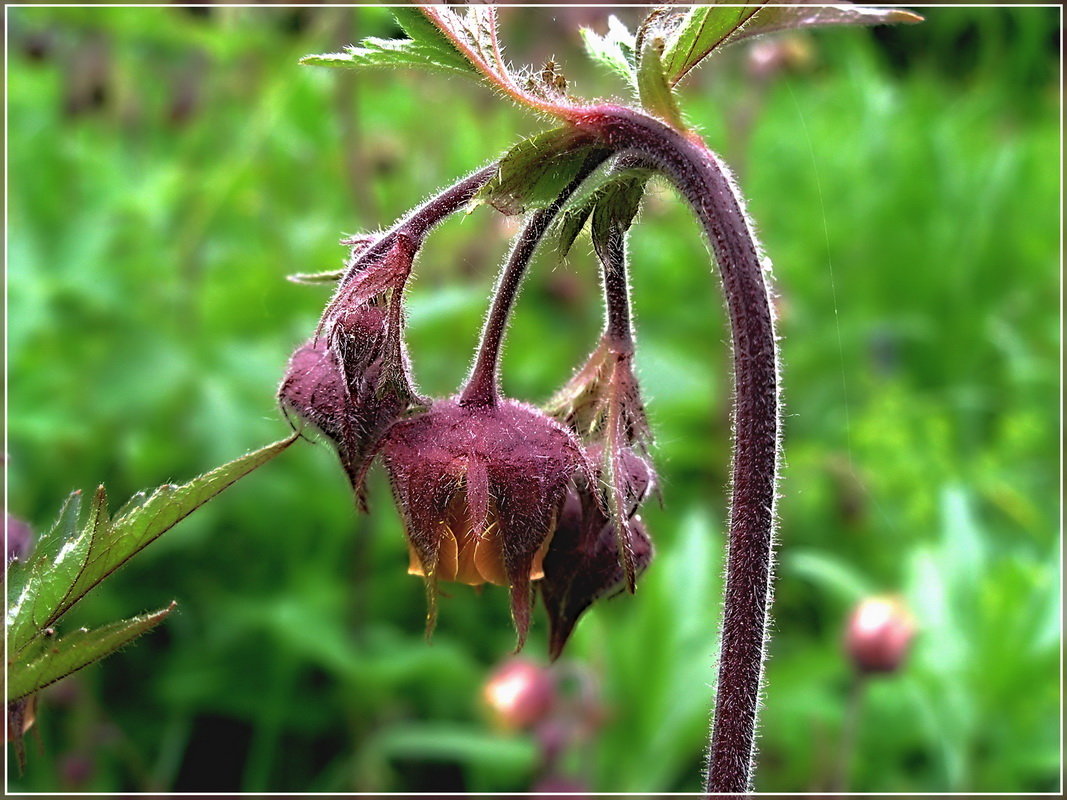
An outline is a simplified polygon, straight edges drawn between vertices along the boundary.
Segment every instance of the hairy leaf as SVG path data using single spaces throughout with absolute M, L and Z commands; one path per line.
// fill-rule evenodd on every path
M 455 8 L 443 5 L 422 7 L 421 11 L 430 25 L 464 57 L 473 70 L 480 74 L 483 78 L 505 90 L 512 84 L 511 76 L 504 62 L 497 29 L 496 8 L 491 5 L 472 5 Z
M 651 173 L 645 169 L 616 164 L 612 169 L 596 173 L 584 182 L 582 186 L 558 216 L 553 231 L 554 246 L 557 256 L 562 260 L 566 257 L 585 224 L 595 210 L 604 207 L 602 213 L 607 213 L 609 218 L 617 220 L 621 231 L 627 230 L 634 219 Z
M 108 517 L 106 492 L 102 486 L 98 488 L 85 520 L 78 526 L 79 492 L 70 496 L 61 513 L 59 522 L 40 543 L 29 561 L 10 564 L 7 576 L 9 605 L 6 620 L 9 658 L 15 658 L 91 589 L 164 532 L 233 483 L 284 450 L 295 440 L 294 436 L 245 455 L 181 486 L 165 485 L 142 501 L 127 503 L 122 512 L 112 520 Z
M 395 7 L 392 12 L 409 39 L 383 39 L 372 37 L 364 39 L 358 46 L 347 46 L 343 52 L 305 56 L 300 63 L 306 65 L 355 68 L 370 67 L 397 67 L 420 68 L 436 71 L 478 77 L 478 71 L 468 58 L 457 49 L 442 32 L 416 9 L 409 7 Z
M 487 84 L 499 90 L 516 102 L 546 113 L 565 116 L 572 107 L 565 94 L 566 82 L 554 63 L 537 73 L 528 68 L 517 70 L 508 65 L 498 31 L 496 7 L 490 4 L 472 4 L 461 6 L 434 5 L 419 7 L 427 20 L 464 56 Z
M 10 702 L 30 694 L 114 652 L 157 625 L 176 607 L 173 601 L 169 607 L 91 630 L 83 628 L 59 639 L 49 638 L 32 660 L 12 662 L 9 667 L 6 700 Z
M 629 87 L 636 93 L 637 89 L 637 81 L 635 37 L 614 14 L 608 17 L 608 32 L 603 36 L 588 28 L 581 28 L 580 32 L 584 46 L 588 55 L 624 79 Z
M 684 125 L 662 62 L 661 54 L 664 46 L 663 40 L 659 38 L 646 39 L 642 50 L 637 73 L 639 97 L 645 109 L 665 120 L 677 129 L 684 130 Z
M 782 5 L 749 4 L 744 6 L 716 4 L 687 7 L 663 7 L 650 14 L 642 24 L 638 37 L 639 48 L 649 38 L 660 35 L 666 43 L 662 58 L 668 83 L 672 86 L 709 55 L 725 46 L 754 36 L 786 29 L 835 25 L 869 25 L 919 22 L 922 18 L 910 12 L 896 9 L 863 7 L 844 4 L 829 6 L 803 2 Z
M 633 170 L 631 174 L 624 175 L 606 186 L 598 200 L 592 216 L 591 231 L 594 243 L 610 236 L 624 234 L 630 227 L 638 211 L 650 174 L 646 171 Z
M 578 174 L 586 160 L 598 148 L 594 141 L 571 128 L 557 128 L 542 133 L 521 142 L 510 149 L 500 160 L 497 173 L 475 196 L 475 202 L 485 202 L 507 215 L 519 214 L 531 208 L 540 208 L 549 205 Z
M 48 626 L 54 618 L 53 613 L 85 565 L 90 541 L 88 526 L 79 529 L 82 495 L 79 490 L 67 496 L 56 522 L 48 533 L 39 538 L 29 560 L 25 562 L 17 561 L 8 565 L 6 578 L 8 595 L 8 614 L 6 620 L 6 629 L 9 652 L 13 655 L 40 630 Z

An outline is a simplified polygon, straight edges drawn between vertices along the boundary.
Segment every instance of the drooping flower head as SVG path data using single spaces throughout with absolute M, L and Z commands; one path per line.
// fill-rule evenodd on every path
M 403 340 L 403 318 L 402 295 L 415 255 L 414 241 L 402 234 L 391 234 L 377 241 L 362 237 L 348 241 L 354 245 L 352 260 L 334 297 L 324 313 L 319 333 L 295 351 L 278 394 L 283 407 L 318 429 L 332 441 L 362 505 L 364 477 L 385 430 L 418 400 L 410 378 L 410 370 Z
M 597 485 L 586 490 L 588 497 L 598 497 L 599 508 L 606 509 L 611 529 L 615 531 L 616 547 L 629 591 L 634 591 L 638 566 L 635 545 L 641 538 L 631 528 L 637 506 L 655 485 L 655 473 L 646 458 L 651 441 L 651 435 L 633 368 L 633 340 L 623 341 L 606 334 L 585 364 L 550 403 L 550 413 L 573 429 L 589 447 L 590 462 L 596 467 Z
M 426 578 L 429 605 L 428 630 L 435 622 L 437 582 L 455 581 L 476 585 L 491 583 L 510 587 L 512 614 L 521 648 L 530 623 L 531 581 L 543 577 L 543 562 L 567 489 L 576 473 L 584 468 L 583 453 L 573 433 L 532 407 L 509 399 L 490 405 L 466 406 L 455 400 L 436 401 L 427 412 L 394 424 L 383 441 L 382 454 L 405 525 L 411 553 L 410 572 Z

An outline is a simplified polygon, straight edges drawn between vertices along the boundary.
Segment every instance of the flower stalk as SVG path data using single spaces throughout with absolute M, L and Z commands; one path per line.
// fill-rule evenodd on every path
M 466 385 L 460 397 L 460 404 L 466 407 L 494 406 L 498 399 L 499 367 L 503 337 L 523 279 L 538 245 L 567 201 L 579 187 L 607 158 L 607 152 L 596 151 L 589 156 L 576 176 L 551 204 L 534 212 L 518 236 L 502 270 L 493 294 L 493 300 L 481 336 L 475 361 Z
M 665 175 L 685 198 L 700 221 L 718 265 L 730 322 L 734 368 L 733 444 L 727 564 L 716 699 L 705 785 L 709 795 L 749 791 L 762 677 L 771 582 L 779 444 L 778 362 L 775 328 L 761 254 L 740 197 L 723 164 L 704 145 L 645 114 L 629 108 L 607 105 L 589 108 L 574 120 L 577 126 L 606 142 L 615 152 L 639 156 Z

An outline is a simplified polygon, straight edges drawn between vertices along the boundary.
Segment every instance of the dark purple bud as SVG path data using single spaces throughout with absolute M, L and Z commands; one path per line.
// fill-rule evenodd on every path
M 570 426 L 590 447 L 591 459 L 597 463 L 600 489 L 597 499 L 612 521 L 627 587 L 632 593 L 635 589 L 637 564 L 632 544 L 638 539 L 630 530 L 630 518 L 655 481 L 651 467 L 636 455 L 635 449 L 647 454 L 652 439 L 637 381 L 633 371 L 633 340 L 628 335 L 609 332 L 603 336 L 599 346 L 553 401 L 549 412 Z M 631 468 L 639 464 L 640 478 L 631 474 Z
M 363 473 L 369 460 L 368 443 L 362 435 L 363 428 L 355 407 L 350 401 L 338 361 L 323 339 L 312 339 L 297 349 L 290 359 L 286 374 L 279 391 L 279 399 L 284 412 L 293 414 L 331 440 L 337 451 L 347 476 L 358 494 L 361 488 Z
M 14 560 L 24 561 L 32 549 L 34 539 L 32 530 L 27 523 L 6 512 L 6 518 L 7 564 Z
M 396 234 L 389 243 L 362 243 L 368 262 L 346 277 L 323 317 L 324 337 L 312 339 L 294 352 L 278 395 L 283 408 L 314 426 L 333 442 L 359 500 L 363 504 L 363 479 L 385 430 L 416 402 L 403 343 L 402 292 L 414 258 L 414 245 L 408 237 Z
M 426 578 L 429 603 L 428 630 L 432 630 L 436 612 L 436 584 L 442 580 L 479 585 L 486 582 L 510 586 L 512 615 L 522 648 L 530 621 L 531 581 L 543 577 L 542 561 L 568 486 L 576 472 L 585 466 L 583 454 L 574 434 L 533 407 L 507 399 L 494 406 L 464 406 L 454 400 L 436 401 L 426 413 L 396 423 L 387 434 L 381 448 L 398 505 L 404 519 L 412 557 L 409 572 Z
M 37 706 L 37 695 L 33 694 L 7 703 L 7 741 L 13 743 L 16 760 L 22 769 L 25 765 L 25 752 L 23 742 L 23 737 L 35 723 Z
M 657 476 L 649 461 L 637 454 L 632 448 L 623 447 L 611 452 L 603 443 L 593 443 L 586 448 L 587 458 L 599 476 L 599 483 L 602 488 L 610 484 L 615 484 L 622 499 L 621 511 L 627 520 L 635 515 L 639 507 L 657 487 Z
M 620 555 L 616 528 L 587 494 L 572 490 L 568 496 L 544 563 L 545 575 L 540 587 L 550 624 L 549 653 L 553 660 L 559 657 L 580 616 L 598 599 L 617 595 L 625 589 L 627 577 Z M 626 545 L 632 554 L 635 574 L 639 576 L 648 567 L 653 555 L 653 547 L 643 521 L 636 515 L 628 519 L 625 534 L 627 538 Z
M 631 589 L 651 561 L 653 548 L 644 523 L 637 514 L 640 505 L 655 488 L 656 476 L 650 464 L 628 447 L 611 451 L 598 442 L 586 448 L 587 458 L 593 466 L 593 482 L 578 476 L 566 499 L 549 551 L 544 561 L 545 578 L 540 587 L 550 622 L 550 657 L 558 658 L 582 613 L 599 598 L 615 595 L 625 587 Z

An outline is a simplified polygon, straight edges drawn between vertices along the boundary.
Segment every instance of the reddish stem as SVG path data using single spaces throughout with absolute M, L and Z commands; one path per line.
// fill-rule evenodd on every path
M 574 179 L 549 206 L 534 212 L 517 238 L 501 273 L 494 291 L 492 304 L 483 329 L 475 361 L 459 401 L 461 405 L 469 407 L 487 407 L 496 405 L 498 401 L 499 366 L 502 343 L 509 317 L 531 259 L 539 243 L 561 209 L 581 184 L 607 157 L 607 152 L 597 151 L 590 155 Z
M 636 110 L 607 105 L 586 109 L 571 120 L 580 128 L 597 136 L 617 152 L 642 157 L 668 177 L 693 208 L 703 226 L 718 265 L 730 321 L 734 362 L 733 455 L 727 570 L 715 710 L 709 751 L 706 789 L 709 795 L 750 791 L 770 592 L 778 458 L 778 373 L 776 337 L 760 253 L 739 196 L 723 165 L 703 144 Z
M 392 245 L 393 239 L 399 234 L 410 238 L 416 251 L 421 247 L 432 228 L 454 213 L 462 209 L 497 171 L 497 164 L 493 163 L 465 177 L 429 199 L 399 220 L 386 232 L 378 236 L 374 242 L 363 249 L 349 266 L 338 283 L 339 289 L 346 285 L 350 276 L 361 270 L 366 263 L 370 263 L 382 257 Z M 327 308 L 324 320 L 332 309 L 332 302 Z
M 601 264 L 606 310 L 605 338 L 616 352 L 632 352 L 634 344 L 629 288 L 625 252 L 626 248 L 625 233 L 616 226 L 615 225 L 604 239 L 594 239 L 594 246 Z

